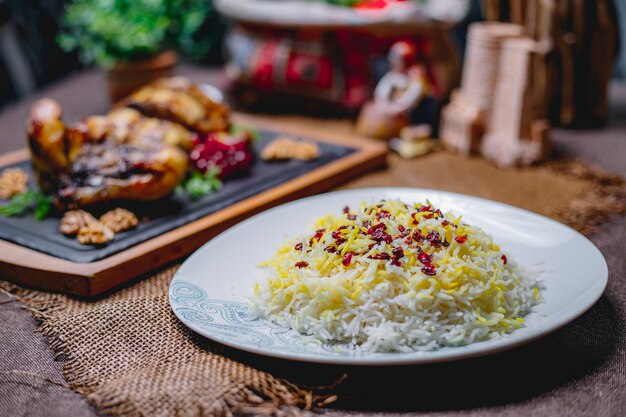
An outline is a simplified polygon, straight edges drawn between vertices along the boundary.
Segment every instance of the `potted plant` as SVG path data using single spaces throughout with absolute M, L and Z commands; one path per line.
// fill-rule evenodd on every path
M 129 94 L 137 88 L 158 78 L 171 75 L 178 60 L 176 49 L 183 51 L 193 57 L 202 57 L 211 45 L 212 37 L 203 35 L 201 30 L 213 12 L 210 0 L 75 0 L 66 7 L 63 23 L 63 30 L 57 40 L 63 49 L 68 51 L 77 49 L 82 62 L 88 65 L 94 63 L 106 71 L 109 95 L 114 102 Z

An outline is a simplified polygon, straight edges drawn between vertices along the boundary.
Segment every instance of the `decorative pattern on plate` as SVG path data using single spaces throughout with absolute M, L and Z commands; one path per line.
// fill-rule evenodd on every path
M 197 285 L 179 278 L 175 278 L 171 285 L 169 294 L 170 302 L 175 313 L 184 323 L 193 328 L 201 329 L 211 335 L 211 339 L 236 347 L 241 345 L 252 346 L 257 350 L 269 352 L 278 350 L 295 354 L 325 356 L 329 355 L 355 357 L 363 356 L 380 358 L 390 356 L 397 357 L 421 355 L 421 352 L 401 353 L 374 353 L 346 347 L 345 345 L 332 343 L 321 343 L 315 339 L 304 336 L 291 329 L 281 327 L 267 320 L 258 318 L 251 314 L 246 303 L 209 299 L 207 293 Z

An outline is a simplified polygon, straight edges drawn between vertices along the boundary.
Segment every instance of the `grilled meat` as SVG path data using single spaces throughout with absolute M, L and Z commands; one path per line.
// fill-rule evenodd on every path
M 69 206 L 74 205 L 83 206 L 110 200 L 125 200 L 152 201 L 163 197 L 172 192 L 185 175 L 187 168 L 187 156 L 178 148 L 168 145 L 129 143 L 121 144 L 106 140 L 100 143 L 85 143 L 73 163 L 70 171 L 60 178 L 58 195 L 63 203 Z
M 210 99 L 199 86 L 182 77 L 172 77 L 158 80 L 140 89 L 127 98 L 121 101 L 119 105 L 136 109 L 145 115 L 168 120 L 182 125 L 189 129 L 199 133 L 206 134 L 211 132 L 224 131 L 229 128 L 229 112 L 227 107 Z
M 107 115 L 108 120 L 119 129 L 123 130 L 127 130 L 127 141 L 133 142 L 146 141 L 157 142 L 180 147 L 186 150 L 192 146 L 192 142 L 196 134 L 191 132 L 180 124 L 156 118 L 146 117 L 136 110 L 129 108 L 122 108 L 114 110 Z
M 59 177 L 70 169 L 71 163 L 68 153 L 68 144 L 65 139 L 65 125 L 62 120 L 62 112 L 60 106 L 52 100 L 42 99 L 33 104 L 30 119 L 28 126 L 28 140 L 33 168 L 37 181 L 42 192 L 52 193 L 57 190 Z
M 135 110 L 128 108 L 121 108 L 111 112 L 106 116 L 91 116 L 68 127 L 66 133 L 70 140 L 81 143 L 88 142 L 94 142 L 98 143 L 106 140 L 118 143 L 145 143 L 166 144 L 180 147 L 184 149 L 189 149 L 196 134 L 190 132 L 181 125 L 164 120 L 145 117 Z
M 66 129 L 61 119 L 61 107 L 52 100 L 45 99 L 34 102 L 29 123 L 29 143 L 31 150 L 34 170 L 42 190 L 49 193 L 56 192 L 61 203 L 66 206 L 83 206 L 106 201 L 123 199 L 143 201 L 155 200 L 170 194 L 185 175 L 188 163 L 186 153 L 179 148 L 154 139 L 132 139 L 131 133 L 121 134 L 122 130 L 105 117 L 93 116 Z

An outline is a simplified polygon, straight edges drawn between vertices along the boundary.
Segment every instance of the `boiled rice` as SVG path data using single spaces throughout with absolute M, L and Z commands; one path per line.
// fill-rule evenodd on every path
M 524 325 L 524 317 L 540 299 L 540 285 L 535 275 L 521 268 L 493 242 L 491 237 L 479 228 L 467 224 L 451 213 L 443 214 L 429 203 L 407 204 L 399 200 L 389 200 L 374 204 L 363 202 L 356 210 L 344 209 L 343 213 L 319 218 L 308 232 L 288 240 L 272 258 L 262 264 L 264 275 L 254 288 L 253 309 L 257 315 L 323 342 L 335 342 L 374 352 L 430 350 L 446 346 L 458 346 L 500 337 Z M 383 230 L 381 235 L 373 227 Z

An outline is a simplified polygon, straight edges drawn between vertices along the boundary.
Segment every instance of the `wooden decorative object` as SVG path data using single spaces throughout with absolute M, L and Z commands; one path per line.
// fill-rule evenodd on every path
M 477 107 L 464 102 L 458 90 L 455 90 L 452 95 L 452 101 L 442 111 L 440 133 L 443 145 L 449 150 L 466 156 L 478 152 L 480 145 L 480 141 L 483 135 L 485 129 L 484 122 L 484 116 Z
M 474 24 L 469 28 L 464 68 L 462 78 L 461 87 L 452 96 L 450 104 L 444 108 L 442 112 L 440 136 L 445 147 L 465 155 L 478 152 L 482 135 L 485 131 L 492 105 L 495 82 L 498 76 L 500 49 L 500 44 L 503 39 L 514 36 L 521 36 L 523 30 L 520 26 L 509 24 Z
M 547 75 L 545 80 L 536 80 L 536 90 L 548 95 L 546 111 L 553 121 L 564 126 L 581 127 L 590 127 L 605 124 L 608 111 L 608 85 L 611 75 L 613 64 L 619 49 L 618 18 L 614 2 L 610 0 L 483 0 L 484 13 L 487 20 L 494 21 L 512 22 L 525 26 L 527 34 L 545 47 L 549 55 L 544 64 L 536 63 L 547 67 L 543 73 Z
M 355 152 L 303 175 L 234 204 L 228 207 L 101 260 L 89 263 L 76 263 L 55 257 L 0 239 L 0 275 L 20 285 L 41 289 L 62 292 L 84 297 L 93 297 L 108 291 L 152 270 L 189 254 L 215 235 L 247 217 L 284 202 L 324 191 L 353 177 L 385 164 L 387 150 L 385 145 L 375 141 L 332 132 L 325 132 L 292 124 L 274 122 L 258 117 L 234 115 L 234 122 L 295 136 L 309 137 L 354 148 Z M 0 157 L 0 168 L 29 158 L 28 150 L 22 150 Z
M 503 40 L 501 47 L 501 53 L 498 73 L 501 74 L 495 88 L 493 98 L 493 107 L 488 125 L 488 130 L 481 144 L 480 153 L 486 158 L 502 166 L 528 165 L 546 158 L 548 147 L 548 138 L 545 130 L 538 132 L 532 126 L 546 126 L 544 120 L 538 121 L 533 113 L 533 60 L 536 53 L 536 42 L 529 38 L 512 38 Z
M 548 130 L 544 129 L 540 134 L 532 126 L 545 126 L 545 122 L 536 125 L 536 121 L 546 119 L 546 96 L 534 86 L 544 86 L 546 78 L 544 65 L 546 53 L 544 45 L 524 35 L 526 29 L 518 24 L 492 23 L 474 23 L 470 28 L 461 88 L 454 95 L 450 104 L 443 109 L 440 135 L 445 148 L 464 154 L 479 153 L 501 166 L 526 165 L 539 161 L 545 157 L 548 149 Z

